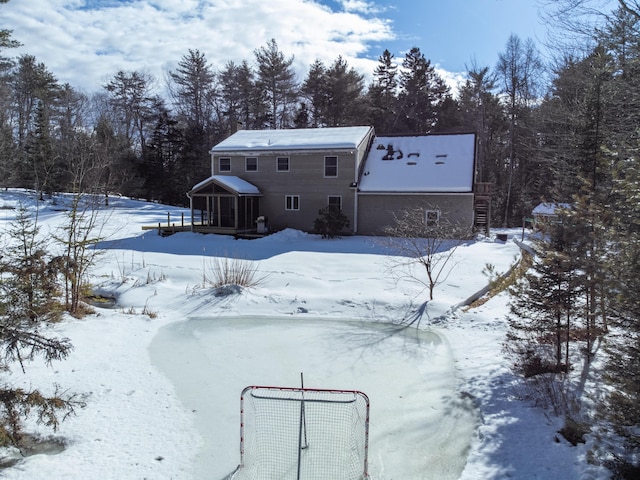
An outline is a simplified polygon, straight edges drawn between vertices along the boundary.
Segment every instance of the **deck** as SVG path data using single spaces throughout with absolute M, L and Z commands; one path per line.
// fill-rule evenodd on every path
M 155 225 L 144 225 L 140 228 L 144 231 L 156 230 L 160 236 L 169 236 L 179 232 L 183 232 L 192 231 L 198 233 L 208 234 L 231 235 L 236 237 L 249 238 L 258 238 L 266 235 L 258 233 L 256 228 L 248 229 L 238 229 L 231 227 L 222 227 L 209 225 L 201 222 L 185 222 L 183 213 L 177 222 L 173 221 L 169 212 L 167 212 L 167 222 L 159 222 Z

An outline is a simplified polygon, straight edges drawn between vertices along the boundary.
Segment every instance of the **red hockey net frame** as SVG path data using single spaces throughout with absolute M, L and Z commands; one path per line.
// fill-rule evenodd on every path
M 241 392 L 240 411 L 240 463 L 233 480 L 271 479 L 288 480 L 327 480 L 356 480 L 369 479 L 368 468 L 368 450 L 370 405 L 368 395 L 356 390 L 339 390 L 260 386 L 248 386 Z

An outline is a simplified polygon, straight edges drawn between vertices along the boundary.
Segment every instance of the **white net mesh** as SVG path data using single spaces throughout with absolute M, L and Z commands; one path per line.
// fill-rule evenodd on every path
M 362 392 L 292 388 L 260 387 L 248 387 L 242 393 L 241 406 L 241 464 L 233 479 L 324 480 L 359 480 L 367 477 L 367 464 L 369 405 L 368 398 Z

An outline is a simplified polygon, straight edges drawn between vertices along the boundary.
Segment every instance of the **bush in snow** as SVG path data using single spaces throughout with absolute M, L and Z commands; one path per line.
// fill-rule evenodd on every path
M 256 264 L 250 261 L 242 259 L 225 257 L 218 257 L 211 260 L 205 267 L 203 275 L 203 283 L 214 288 L 218 288 L 228 286 L 236 286 L 249 288 L 258 286 L 265 280 L 265 276 L 259 274 Z
M 350 223 L 347 217 L 343 214 L 341 210 L 327 206 L 324 208 L 319 210 L 319 217 L 314 220 L 314 228 L 316 232 L 322 235 L 322 238 L 336 238 L 344 228 L 348 228 Z

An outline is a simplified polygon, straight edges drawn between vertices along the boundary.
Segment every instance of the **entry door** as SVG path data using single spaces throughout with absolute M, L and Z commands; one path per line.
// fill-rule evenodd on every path
M 208 197 L 207 200 L 208 204 L 207 209 L 208 214 L 207 223 L 208 226 L 219 226 L 219 220 L 218 216 L 219 214 L 218 197 L 214 196 L 212 197 Z
M 231 196 L 219 196 L 220 204 L 220 226 L 223 227 L 235 228 L 236 227 L 235 223 L 236 219 L 235 212 L 235 204 L 236 198 Z

